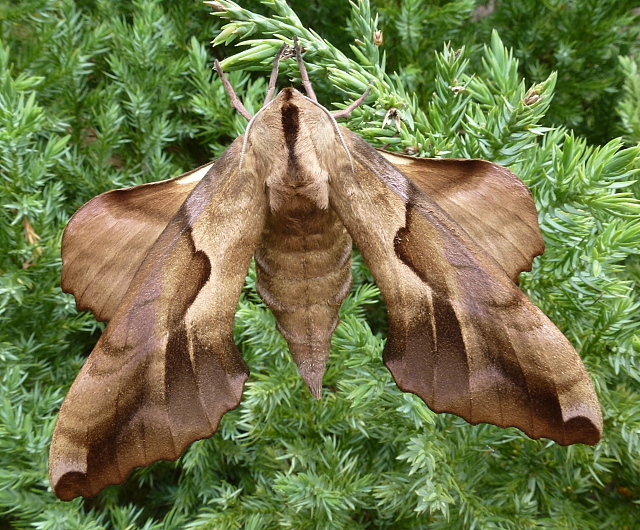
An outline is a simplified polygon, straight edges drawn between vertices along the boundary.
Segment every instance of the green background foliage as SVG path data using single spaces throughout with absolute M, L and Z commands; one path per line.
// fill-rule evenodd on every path
M 640 82 L 636 57 L 638 17 L 631 2 L 613 0 L 477 1 L 311 2 L 270 0 L 237 3 L 220 0 L 221 11 L 215 17 L 198 1 L 2 0 L 0 12 L 0 528 L 80 529 L 267 528 L 637 528 L 640 524 L 640 443 L 638 294 L 640 231 L 637 175 L 640 137 Z M 241 406 L 225 416 L 215 437 L 194 443 L 177 463 L 162 462 L 135 471 L 124 486 L 109 487 L 95 499 L 59 503 L 49 489 L 46 467 L 51 432 L 62 399 L 102 329 L 88 313 L 77 313 L 72 297 L 59 290 L 60 236 L 68 217 L 92 196 L 109 189 L 172 177 L 218 156 L 246 124 L 233 110 L 211 67 L 214 56 L 220 58 L 231 82 L 251 113 L 260 108 L 276 48 L 297 34 L 307 50 L 305 60 L 322 103 L 344 105 L 373 83 L 370 97 L 347 124 L 375 146 L 423 156 L 480 157 L 507 165 L 533 189 L 547 250 L 520 285 L 568 336 L 583 358 L 600 396 L 605 422 L 604 439 L 595 447 L 561 447 L 550 441 L 532 441 L 515 429 L 470 425 L 451 415 L 433 415 L 417 397 L 399 392 L 381 361 L 385 314 L 377 288 L 357 254 L 353 264 L 354 288 L 343 306 L 320 402 L 312 399 L 304 387 L 270 316 L 255 293 L 251 271 L 236 316 L 237 341 L 252 371 Z M 299 76 L 292 60 L 282 64 L 281 87 Z M 374 30 L 383 30 L 384 44 L 374 44 Z

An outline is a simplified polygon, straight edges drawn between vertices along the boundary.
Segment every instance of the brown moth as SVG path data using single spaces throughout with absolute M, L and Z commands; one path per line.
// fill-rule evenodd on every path
M 50 451 L 50 481 L 59 499 L 95 495 L 107 485 L 122 483 L 133 469 L 161 459 L 176 459 L 191 442 L 213 435 L 223 414 L 239 405 L 248 369 L 233 341 L 234 313 L 251 259 L 255 256 L 258 292 L 271 311 L 310 392 L 319 399 L 333 331 L 337 326 L 339 309 L 351 286 L 350 257 L 354 242 L 372 272 L 386 304 L 390 325 L 383 359 L 401 390 L 419 395 L 433 411 L 457 414 L 469 422 L 517 427 L 533 438 L 548 437 L 563 445 L 578 443 L 595 444 L 601 436 L 602 418 L 594 388 L 580 358 L 567 339 L 515 285 L 518 277 L 544 249 L 534 204 L 528 188 L 508 170 L 483 160 L 419 159 L 378 152 L 335 120 L 348 115 L 367 95 L 333 115 L 316 101 L 296 42 L 295 52 L 307 96 L 289 87 L 274 97 L 279 55 L 276 59 L 264 107 L 252 118 L 222 75 L 234 107 L 250 120 L 244 135 L 236 139 L 217 161 L 170 180 L 107 192 L 86 203 L 71 219 L 62 238 L 62 289 L 74 294 L 79 309 L 89 309 L 108 326 L 72 386 L 60 410 Z

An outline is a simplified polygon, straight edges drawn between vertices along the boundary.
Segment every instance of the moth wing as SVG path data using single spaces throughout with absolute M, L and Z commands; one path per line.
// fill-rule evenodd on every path
M 369 267 L 385 300 L 389 318 L 389 331 L 383 359 L 401 390 L 420 396 L 433 411 L 457 414 L 472 424 L 486 422 L 504 427 L 515 426 L 533 438 L 548 437 L 561 444 L 584 443 L 595 444 L 601 436 L 602 419 L 598 401 L 589 377 L 577 353 L 559 330 L 517 287 L 497 263 L 446 213 L 393 166 L 355 134 L 341 129 L 354 159 L 354 173 L 349 167 L 331 181 L 331 204 L 344 224 Z
M 238 172 L 240 144 L 237 139 L 213 166 L 208 176 L 201 181 L 171 220 L 145 257 L 120 305 L 72 386 L 61 408 L 53 436 L 50 455 L 50 481 L 57 496 L 66 501 L 78 496 L 94 496 L 105 486 L 123 482 L 134 467 L 147 465 L 159 459 L 176 459 L 190 442 L 213 435 L 223 414 L 238 405 L 248 370 L 233 341 L 234 315 L 247 270 L 264 223 L 266 202 L 263 182 L 247 171 Z
M 533 259 L 544 252 L 544 242 L 539 228 L 536 208 L 530 191 L 522 181 L 506 168 L 484 160 L 472 159 L 441 159 L 409 157 L 385 152 L 380 153 L 412 181 L 470 235 L 477 245 L 493 257 L 501 266 L 513 281 L 517 283 L 520 272 L 531 270 Z
M 92 199 L 73 215 L 63 234 L 61 254 L 63 263 L 61 284 L 63 291 L 74 295 L 79 310 L 92 310 L 97 320 L 109 321 L 123 298 L 138 268 L 148 252 L 179 208 L 213 164 L 211 163 L 172 179 L 109 191 Z

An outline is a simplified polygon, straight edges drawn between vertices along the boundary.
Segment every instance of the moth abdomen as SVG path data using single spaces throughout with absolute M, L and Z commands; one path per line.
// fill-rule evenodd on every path
M 329 354 L 331 336 L 337 325 L 339 309 L 351 286 L 350 260 L 352 245 L 350 237 L 332 209 L 317 209 L 310 214 L 300 216 L 288 222 L 282 222 L 282 216 L 291 216 L 293 212 L 281 213 L 270 213 L 255 254 L 257 275 L 256 288 L 263 301 L 272 311 L 276 320 L 278 330 L 286 340 L 295 362 L 312 395 L 320 397 L 321 381 Z

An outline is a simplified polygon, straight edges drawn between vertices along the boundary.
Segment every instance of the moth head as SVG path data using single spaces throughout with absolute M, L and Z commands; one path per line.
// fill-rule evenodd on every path
M 345 153 L 352 171 L 354 171 L 353 160 L 336 119 L 349 116 L 353 110 L 362 104 L 370 92 L 370 87 L 355 101 L 345 109 L 332 113 L 319 103 L 309 79 L 302 57 L 302 51 L 296 36 L 294 36 L 294 52 L 299 66 L 302 83 L 306 95 L 291 87 L 284 89 L 274 98 L 280 59 L 291 57 L 291 47 L 286 44 L 282 45 L 275 57 L 264 105 L 253 118 L 236 95 L 223 73 L 219 62 L 215 60 L 215 68 L 220 76 L 231 100 L 232 106 L 249 121 L 245 134 L 240 164 L 242 166 L 248 142 L 254 128 L 259 129 L 258 135 L 263 135 L 267 131 L 271 140 L 279 134 L 284 140 L 284 146 L 293 144 L 297 139 L 302 123 L 305 128 L 314 130 L 315 134 L 327 139 L 327 149 L 322 152 L 327 153 L 337 141 Z M 335 134 L 329 134 L 329 125 Z

